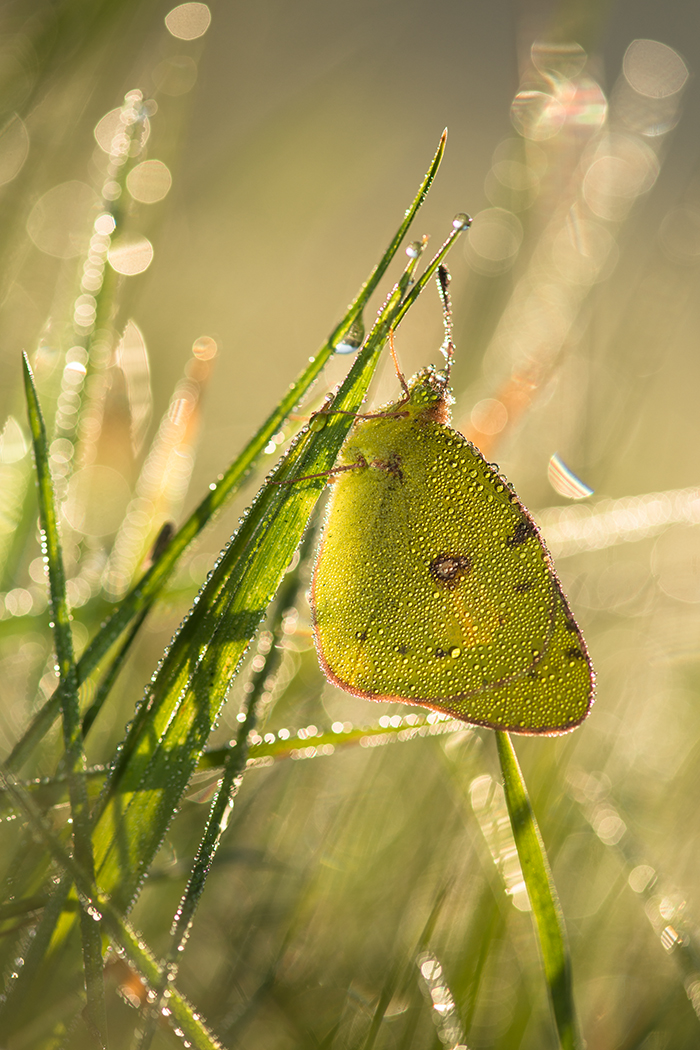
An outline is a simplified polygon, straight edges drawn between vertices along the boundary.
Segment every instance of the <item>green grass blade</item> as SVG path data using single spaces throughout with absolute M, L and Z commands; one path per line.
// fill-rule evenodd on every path
M 92 878 L 93 862 L 90 815 L 85 772 L 85 758 L 82 746 L 76 667 L 74 659 L 69 609 L 66 594 L 66 583 L 49 462 L 47 435 L 28 360 L 24 354 L 24 378 L 37 475 L 39 514 L 49 578 L 50 601 L 61 698 L 63 733 L 71 810 L 74 852 L 77 861 Z M 106 1045 L 106 1017 L 105 1013 L 101 940 L 100 929 L 84 907 L 80 911 L 85 980 L 88 1002 L 88 1021 L 100 1045 Z
M 149 607 L 171 574 L 178 559 L 215 515 L 234 495 L 269 441 L 316 380 L 338 345 L 361 319 L 364 309 L 397 252 L 409 228 L 428 193 L 441 162 L 446 142 L 444 131 L 435 154 L 417 193 L 389 245 L 348 308 L 343 318 L 333 330 L 307 367 L 290 387 L 289 391 L 245 448 L 172 539 L 167 547 L 107 620 L 85 650 L 77 666 L 78 685 L 82 684 L 126 628 L 133 618 Z M 17 772 L 52 725 L 59 712 L 60 698 L 55 692 L 46 702 L 6 760 L 4 768 Z
M 111 659 L 107 668 L 96 690 L 95 695 L 89 707 L 82 718 L 82 735 L 86 737 L 105 703 L 118 676 L 124 665 L 126 657 L 139 631 L 148 612 L 147 607 L 136 618 L 130 626 L 128 632 L 119 646 L 117 651 Z
M 53 887 L 31 939 L 24 953 L 22 967 L 11 974 L 5 985 L 3 999 L 0 1003 L 0 1032 L 5 1040 L 14 1031 L 20 1029 L 31 1017 L 36 999 L 34 989 L 43 987 L 43 963 L 50 944 L 53 930 L 63 911 L 72 885 L 72 879 L 64 873 L 57 885 Z M 35 817 L 39 812 L 34 806 L 30 793 L 0 769 L 0 782 L 6 795 L 11 798 L 19 813 L 28 815 L 36 835 L 38 826 Z M 46 840 L 44 835 L 38 834 L 37 838 Z
M 190 616 L 184 622 L 160 668 L 132 725 L 107 783 L 93 837 L 97 883 L 120 910 L 128 908 L 152 860 L 207 739 L 232 677 L 271 597 L 296 548 L 309 515 L 324 485 L 323 478 L 292 486 L 272 484 L 265 486 L 212 574 Z M 307 431 L 277 470 L 288 475 L 290 466 L 298 476 L 329 469 L 338 451 L 329 442 L 329 433 L 340 446 L 352 415 L 336 414 L 329 425 Z M 354 397 L 356 410 L 368 386 L 382 343 L 378 332 L 360 356 L 339 394 L 345 404 Z M 57 924 L 41 973 L 53 969 L 75 926 L 73 910 L 64 910 Z
M 496 739 L 503 777 L 506 802 L 523 875 L 526 884 L 538 935 L 547 985 L 559 1039 L 562 1050 L 582 1050 L 583 1045 L 574 1008 L 570 960 L 563 916 L 544 846 L 510 737 L 506 732 L 496 732 Z
M 406 295 L 397 311 L 396 318 L 394 323 L 395 327 L 399 325 L 408 311 L 437 271 L 438 267 L 444 260 L 459 235 L 470 227 L 472 221 L 470 217 L 463 213 L 459 213 L 453 220 L 453 227 L 450 233 L 423 272 Z

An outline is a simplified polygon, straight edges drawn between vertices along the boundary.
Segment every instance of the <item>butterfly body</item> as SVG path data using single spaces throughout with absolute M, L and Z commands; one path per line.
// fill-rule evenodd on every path
M 469 441 L 450 427 L 445 378 L 430 367 L 412 377 L 406 397 L 380 410 L 375 417 L 357 420 L 342 450 L 339 466 L 347 468 L 336 475 L 310 591 L 315 638 L 322 667 L 330 680 L 352 694 L 373 699 L 420 704 L 479 725 L 525 733 L 561 733 L 584 719 L 592 702 L 592 672 L 584 641 L 571 613 L 535 523 L 510 486 Z

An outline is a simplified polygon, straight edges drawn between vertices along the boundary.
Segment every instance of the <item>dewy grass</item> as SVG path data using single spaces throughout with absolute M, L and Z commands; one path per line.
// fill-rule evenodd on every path
M 30 428 L 34 447 L 40 522 L 49 580 L 50 602 L 62 705 L 63 738 L 69 790 L 71 819 L 73 826 L 73 856 L 91 881 L 94 877 L 91 826 L 87 787 L 84 776 L 85 766 L 78 699 L 78 688 L 66 591 L 66 582 L 49 461 L 47 435 L 29 364 L 25 355 L 23 362 Z M 106 1040 L 106 1020 L 102 971 L 102 956 L 100 931 L 88 909 L 84 907 L 80 909 L 81 940 L 89 1023 L 101 1042 Z
M 173 36 L 151 3 L 41 5 L 5 20 L 0 104 L 0 341 L 5 354 L 6 419 L 0 419 L 0 733 L 7 756 L 0 786 L 0 1040 L 9 1050 L 86 1050 L 99 1045 L 420 1050 L 439 1046 L 505 1050 L 581 1044 L 662 1050 L 696 1045 L 700 983 L 694 783 L 699 733 L 693 376 L 696 368 L 697 212 L 691 187 L 670 201 L 662 179 L 652 189 L 672 135 L 683 155 L 683 90 L 693 60 L 628 23 L 629 46 L 616 86 L 605 94 L 579 42 L 593 38 L 591 6 L 567 7 L 579 44 L 534 46 L 502 142 L 487 107 L 459 106 L 450 132 L 467 146 L 458 178 L 472 181 L 483 170 L 486 205 L 451 260 L 459 353 L 457 424 L 490 458 L 499 458 L 529 505 L 557 504 L 538 516 L 599 668 L 600 699 L 587 726 L 563 740 L 516 742 L 415 710 L 369 707 L 326 686 L 311 650 L 304 559 L 285 573 L 324 480 L 269 487 L 257 499 L 162 661 L 162 650 L 230 530 L 221 517 L 253 470 L 261 467 L 299 423 L 283 426 L 329 363 L 331 383 L 339 382 L 337 355 L 372 333 L 337 399 L 349 414 L 318 418 L 299 435 L 274 478 L 324 473 L 365 391 L 388 328 L 412 305 L 434 263 L 411 265 L 390 294 L 409 227 L 440 163 L 443 145 L 381 261 L 293 384 L 286 386 L 308 352 L 300 338 L 345 300 L 354 244 L 369 252 L 361 272 L 371 267 L 390 179 L 410 176 L 431 91 L 394 108 L 396 27 L 364 26 L 353 62 L 337 62 L 336 24 L 331 62 L 299 61 L 298 39 L 277 34 L 250 8 L 214 7 L 212 48 L 207 35 L 189 37 L 204 5 L 180 5 L 184 36 Z M 79 469 L 109 466 L 133 497 L 147 455 L 131 449 L 131 405 L 114 352 L 132 318 L 150 349 L 154 407 L 167 405 L 183 337 L 217 334 L 221 385 L 209 384 L 204 467 L 181 519 L 179 505 L 162 516 L 179 522 L 165 547 L 127 581 L 123 592 L 102 584 L 114 534 L 81 530 L 73 493 Z M 116 273 L 108 260 L 113 237 L 126 230 L 149 236 L 156 263 L 143 278 Z M 130 196 L 130 172 L 152 159 L 173 173 L 173 194 L 154 205 Z M 421 74 L 471 78 L 476 65 L 421 44 Z M 56 186 L 96 204 L 85 213 L 34 209 Z M 562 463 L 597 492 L 573 508 L 561 486 Z M 159 510 L 138 505 L 144 516 L 134 565 L 160 531 Z M 27 430 L 19 351 L 25 347 L 35 378 Z M 420 338 L 420 310 L 401 328 L 402 355 Z M 323 34 L 325 21 L 303 3 L 293 13 Z M 264 631 L 241 657 L 281 578 Z M 459 5 L 446 6 L 437 32 L 448 37 Z M 108 115 L 108 154 L 92 131 Z M 220 84 L 234 84 L 240 100 L 230 106 Z M 49 546 L 45 555 L 36 528 L 40 513 Z M 420 35 L 434 32 L 427 16 L 415 20 Z
M 132 725 L 93 814 L 92 839 L 76 851 L 76 861 L 89 885 L 96 876 L 100 889 L 89 894 L 128 909 L 153 858 L 207 740 L 233 673 L 270 597 L 284 567 L 299 542 L 303 524 L 322 484 L 276 487 L 273 477 L 220 561 L 154 679 L 148 697 Z M 451 236 L 412 288 L 420 252 L 414 249 L 404 274 L 385 304 L 347 380 L 335 399 L 336 418 L 320 430 L 312 426 L 280 465 L 285 483 L 293 476 L 320 478 L 331 465 L 359 406 L 389 329 L 396 327 L 448 250 Z M 173 929 L 173 949 L 168 953 L 154 991 L 156 1009 L 161 1002 L 167 982 L 175 977 L 177 952 L 181 950 L 219 840 L 234 781 L 243 771 L 245 741 L 254 724 L 254 707 L 250 707 L 236 751 L 228 757 L 223 781 L 191 877 L 191 886 L 180 905 Z M 71 935 L 72 919 L 48 906 L 37 941 L 43 954 L 20 972 L 8 1001 L 10 1024 L 23 1014 L 22 1006 Z M 533 845 L 528 839 L 530 864 L 525 870 L 532 893 L 557 1020 L 564 1048 L 575 1047 L 561 1019 L 563 1010 L 571 1010 L 567 993 L 551 976 L 552 925 L 541 919 L 533 865 Z M 103 994 L 94 961 L 94 938 L 84 948 L 88 1000 L 97 1032 L 105 1029 Z M 33 385 L 27 380 L 40 476 L 49 479 L 46 444 Z M 86 784 L 69 773 L 69 786 L 75 781 L 81 794 L 69 789 L 76 832 L 88 830 Z M 56 527 L 50 509 L 42 512 L 49 541 L 51 579 L 62 579 Z M 71 679 L 75 704 L 77 678 L 69 640 L 58 692 L 69 703 Z M 80 728 L 76 709 L 73 718 L 66 715 L 68 768 L 73 769 L 74 736 L 80 752 Z M 75 878 L 75 871 L 66 871 L 55 896 L 64 910 L 72 894 L 66 877 Z M 294 502 L 305 508 L 297 526 L 289 517 L 285 535 L 278 524 Z M 54 602 L 66 630 L 65 593 L 59 590 Z M 439 152 L 412 209 L 420 205 L 439 160 Z M 85 904 L 76 899 L 79 913 L 86 918 L 88 933 L 96 930 Z M 145 1028 L 141 1045 L 149 1046 L 155 1026 L 152 1019 Z M 373 1044 L 383 1014 L 376 1012 L 368 1040 Z M 235 595 L 241 591 L 245 597 L 239 611 L 235 606 Z M 262 589 L 260 598 L 250 598 L 250 587 Z M 329 448 L 324 439 L 335 430 L 337 434 Z M 312 438 L 320 448 L 315 459 L 311 453 Z M 41 506 L 52 507 L 49 491 Z M 510 769 L 506 784 L 514 783 Z M 348 316 L 356 316 L 355 303 Z M 60 636 L 57 649 L 65 648 Z
M 561 1046 L 565 1050 L 581 1050 L 583 1045 L 573 1004 L 571 966 L 562 912 L 552 877 L 544 846 L 510 737 L 507 733 L 497 732 L 496 739 L 510 821 L 534 918 L 537 928 L 545 975 Z

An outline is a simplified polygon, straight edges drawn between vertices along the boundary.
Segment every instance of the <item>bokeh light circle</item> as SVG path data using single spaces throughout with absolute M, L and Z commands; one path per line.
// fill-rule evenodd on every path
M 142 235 L 134 234 L 125 234 L 114 240 L 108 251 L 108 260 L 112 268 L 117 272 L 124 275 L 130 276 L 142 273 L 150 266 L 154 255 L 154 250 L 150 241 Z
M 638 94 L 655 99 L 666 98 L 680 91 L 685 85 L 689 76 L 688 68 L 679 54 L 669 46 L 658 41 L 647 39 L 637 39 L 630 44 L 625 53 L 623 60 L 623 73 L 628 83 Z
M 77 532 L 92 536 L 103 536 L 115 533 L 121 524 L 131 495 L 129 484 L 122 474 L 112 468 L 102 465 L 90 465 L 76 472 L 68 483 L 67 495 L 62 507 L 64 516 L 71 527 Z
M 58 258 L 67 259 L 75 257 L 85 251 L 90 240 L 95 211 L 99 205 L 99 199 L 93 189 L 85 183 L 72 180 L 58 185 L 46 192 L 36 203 L 28 216 L 26 228 L 33 243 L 44 253 Z
M 201 37 L 208 29 L 211 23 L 211 13 L 209 8 L 206 4 L 197 2 L 188 2 L 173 8 L 165 17 L 165 25 L 172 36 L 182 40 L 192 40 Z
M 128 140 L 125 131 L 126 125 L 123 118 L 124 114 L 122 107 L 117 107 L 104 115 L 95 127 L 93 132 L 96 142 L 105 153 L 110 154 L 116 149 L 119 153 L 124 151 L 118 147 L 124 147 Z M 145 117 L 136 130 L 132 147 L 132 154 L 138 152 L 145 144 L 150 134 L 150 121 Z
M 517 93 L 511 106 L 511 121 L 516 129 L 523 137 L 536 141 L 542 141 L 557 135 L 566 118 L 566 110 L 563 104 L 551 94 L 539 90 L 525 89 Z
M 501 401 L 493 398 L 485 398 L 475 404 L 471 412 L 470 419 L 473 426 L 483 434 L 494 435 L 501 432 L 508 422 L 508 411 Z
M 127 188 L 132 198 L 142 203 L 155 203 L 163 199 L 169 191 L 172 185 L 172 177 L 169 169 L 162 161 L 155 159 L 149 159 L 138 164 L 129 172 L 126 182 Z
M 496 207 L 483 210 L 475 216 L 465 246 L 465 255 L 471 266 L 479 272 L 490 274 L 499 273 L 509 269 L 515 260 L 523 239 L 523 227 L 516 215 L 506 209 Z
M 211 337 L 205 335 L 197 338 L 192 345 L 192 352 L 195 357 L 200 360 L 205 361 L 213 359 L 216 355 L 218 351 L 218 346 L 216 340 Z

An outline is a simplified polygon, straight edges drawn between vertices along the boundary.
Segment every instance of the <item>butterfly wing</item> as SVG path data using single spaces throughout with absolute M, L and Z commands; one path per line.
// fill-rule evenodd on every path
M 453 714 L 467 722 L 526 733 L 561 732 L 578 724 L 587 714 L 592 698 L 592 673 L 587 652 L 535 524 L 508 485 L 465 438 L 445 425 L 423 419 L 377 419 L 358 423 L 342 456 L 346 464 L 365 462 L 364 468 L 345 472 L 336 479 L 314 573 L 311 595 L 317 650 L 327 676 L 347 691 L 367 698 L 415 703 Z

